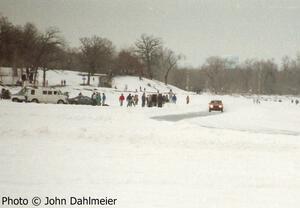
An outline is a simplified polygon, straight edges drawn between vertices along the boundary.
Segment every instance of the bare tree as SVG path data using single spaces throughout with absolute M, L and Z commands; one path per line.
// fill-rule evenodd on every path
M 180 55 L 176 55 L 173 51 L 169 49 L 165 49 L 163 52 L 164 65 L 165 67 L 164 82 L 167 86 L 168 82 L 169 72 L 175 68 L 176 68 L 178 61 L 183 57 Z
M 37 76 L 38 68 L 44 66 L 48 65 L 49 56 L 53 56 L 53 54 L 63 43 L 62 38 L 58 36 L 59 32 L 57 29 L 53 28 L 48 29 L 44 34 L 38 31 L 34 24 L 28 23 L 23 26 L 15 26 L 9 22 L 7 18 L 1 17 L 0 20 L 0 62 L 4 63 L 8 66 L 12 66 L 14 69 L 19 68 L 25 68 L 28 76 L 30 70 L 34 75 L 34 84 Z
M 90 38 L 85 37 L 80 39 L 81 43 L 82 60 L 88 72 L 88 78 L 87 83 L 89 86 L 90 82 L 90 76 L 95 73 L 98 72 L 107 73 L 109 70 L 111 62 L 113 57 L 114 51 L 114 47 L 111 41 L 105 38 L 103 38 L 96 36 L 94 36 Z
M 36 83 L 37 73 L 39 67 L 43 67 L 43 86 L 45 86 L 46 75 L 46 71 L 49 70 L 50 62 L 52 62 L 58 59 L 57 53 L 61 50 L 61 48 L 64 44 L 64 40 L 59 35 L 60 31 L 56 28 L 49 28 L 45 33 L 40 35 L 37 40 L 36 47 L 36 53 L 34 56 L 33 68 L 34 72 L 34 83 Z
M 209 57 L 206 61 L 206 63 L 203 68 L 206 72 L 206 73 L 208 80 L 208 86 L 214 93 L 222 92 L 223 90 L 224 85 L 223 84 L 224 80 L 224 76 L 225 64 L 226 66 L 225 60 L 219 57 Z
M 143 70 L 144 66 L 143 65 L 140 61 L 138 57 L 130 50 L 121 50 L 118 55 L 117 59 L 116 60 L 115 73 L 118 74 L 134 75 L 138 75 L 140 78 L 143 74 Z
M 155 58 L 157 58 L 157 53 L 158 55 L 159 50 L 162 46 L 162 41 L 158 38 L 144 34 L 142 34 L 140 38 L 140 39 L 135 42 L 135 47 L 136 45 L 137 50 L 136 50 L 139 56 L 143 61 L 147 69 L 148 74 L 150 79 L 154 78 L 153 77 L 153 73 L 152 68 L 155 62 Z
M 8 18 L 4 17 L 0 17 L 0 61 L 1 65 L 9 65 L 15 67 L 19 64 L 19 55 L 21 54 L 19 48 L 20 43 L 22 39 L 22 31 L 20 27 L 18 27 L 14 26 L 11 22 L 9 22 Z

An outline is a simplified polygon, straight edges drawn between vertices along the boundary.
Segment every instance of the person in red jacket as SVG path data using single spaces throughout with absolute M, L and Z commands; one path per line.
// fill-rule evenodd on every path
M 123 102 L 125 99 L 124 95 L 122 93 L 121 96 L 119 98 L 120 106 L 123 106 Z

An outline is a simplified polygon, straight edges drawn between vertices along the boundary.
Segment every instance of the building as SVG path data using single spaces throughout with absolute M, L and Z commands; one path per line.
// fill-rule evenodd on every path
M 111 79 L 109 75 L 105 74 L 100 74 L 96 73 L 90 76 L 90 83 L 91 85 L 95 85 L 99 87 L 111 87 Z M 82 76 L 82 77 L 83 84 L 81 85 L 85 85 L 87 84 L 88 74 L 89 73 L 80 73 L 77 75 Z
M 17 68 L 5 67 L 0 67 L 0 83 L 3 85 L 15 85 L 22 80 L 21 79 L 23 73 L 22 69 Z

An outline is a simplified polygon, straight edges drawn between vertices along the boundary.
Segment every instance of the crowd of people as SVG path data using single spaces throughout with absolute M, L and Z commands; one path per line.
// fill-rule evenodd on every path
M 100 92 L 93 92 L 91 96 L 91 98 L 94 106 L 95 105 L 100 106 L 100 105 L 104 106 L 108 105 L 106 103 L 106 97 L 105 93 L 102 93 L 102 96 Z
M 141 101 L 141 106 L 144 107 L 155 107 L 153 106 L 160 107 L 164 107 L 162 106 L 166 103 L 172 102 L 170 103 L 176 103 L 177 101 L 177 96 L 173 93 L 172 95 L 168 94 L 164 95 L 162 93 L 152 94 L 148 94 L 147 96 L 145 92 L 144 92 L 139 100 L 139 94 L 134 94 L 134 95 L 130 93 L 125 97 L 123 93 L 119 96 L 119 100 L 120 106 L 123 106 L 125 101 L 127 102 L 127 107 L 138 106 L 139 102 L 140 99 Z
M 119 102 L 120 106 L 126 105 L 128 107 L 134 107 L 139 105 L 140 103 L 141 107 L 162 107 L 166 103 L 172 103 L 176 104 L 177 100 L 177 98 L 176 94 L 172 92 L 172 90 L 171 89 L 169 93 L 165 93 L 163 94 L 158 92 L 156 93 L 152 93 L 146 94 L 145 90 L 140 96 L 138 93 L 133 93 L 135 94 L 130 93 L 126 96 L 122 93 L 119 97 Z M 95 106 L 109 106 L 106 102 L 106 97 L 105 93 L 101 93 L 96 91 L 94 91 L 90 97 L 91 101 L 89 103 Z M 2 88 L 0 96 L 1 99 L 10 99 L 10 94 L 9 90 Z M 187 96 L 186 99 L 186 104 L 189 104 L 190 100 L 189 96 Z M 80 96 L 84 96 L 81 92 L 77 95 Z
M 177 98 L 176 94 L 172 92 L 172 90 L 171 89 L 169 93 L 164 93 L 164 94 L 157 91 L 157 93 L 146 93 L 145 91 L 140 94 L 136 92 L 130 93 L 125 96 L 125 92 L 121 94 L 118 98 L 119 104 L 121 106 L 133 107 L 137 106 L 146 107 L 162 107 L 166 103 L 172 103 L 176 104 L 177 100 Z M 109 106 L 106 102 L 106 97 L 105 93 L 101 93 L 95 90 L 90 97 L 91 100 L 90 104 L 92 105 L 99 106 Z M 186 103 L 189 104 L 190 100 L 189 96 L 187 96 L 186 99 Z M 83 96 L 81 92 L 80 92 L 78 96 Z

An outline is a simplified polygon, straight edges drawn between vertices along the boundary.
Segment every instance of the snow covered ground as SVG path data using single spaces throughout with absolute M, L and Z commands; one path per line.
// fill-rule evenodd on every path
M 189 93 L 173 88 L 179 99 L 177 104 L 167 104 L 163 108 L 119 107 L 117 98 L 121 92 L 105 88 L 98 90 L 107 91 L 110 107 L 94 106 L 61 105 L 24 103 L 13 103 L 9 101 L 0 101 L 0 168 L 0 195 L 31 197 L 36 196 L 67 197 L 71 196 L 84 197 L 110 197 L 118 199 L 115 207 L 210 207 L 273 207 L 298 207 L 300 202 L 299 196 L 300 190 L 300 106 L 291 103 L 289 98 L 281 97 L 282 102 L 264 101 L 260 104 L 254 104 L 251 98 L 239 96 L 215 96 L 207 94 L 201 95 L 190 94 L 192 103 L 185 105 L 185 96 Z M 208 113 L 208 102 L 215 98 L 222 99 L 225 106 L 225 113 L 214 112 Z M 120 77 L 115 82 L 119 89 L 126 83 L 131 88 L 139 87 L 141 83 L 132 85 L 138 81 Z M 76 86 L 68 86 L 73 93 L 77 93 Z M 162 91 L 162 86 L 159 82 L 155 87 Z
M 148 93 L 157 93 L 158 90 L 162 93 L 167 93 L 171 90 L 174 92 L 181 94 L 187 94 L 185 91 L 171 85 L 165 85 L 165 84 L 155 80 L 151 80 L 144 78 L 140 81 L 138 77 L 132 76 L 122 76 L 114 77 L 112 81 L 112 88 L 102 88 L 98 87 L 98 76 L 91 76 L 91 86 L 81 85 L 85 82 L 82 80 L 82 76 L 79 76 L 80 72 L 74 71 L 52 70 L 46 72 L 47 74 L 46 78 L 49 87 L 55 87 L 61 89 L 61 91 L 69 93 L 70 97 L 76 97 L 80 92 L 85 95 L 89 96 L 95 91 L 108 94 L 108 99 L 117 99 L 121 93 L 125 91 L 129 93 L 133 93 L 141 95 L 144 90 Z M 16 93 L 21 90 L 21 87 L 4 87 L 9 89 L 12 93 Z M 43 81 L 42 72 L 40 69 L 38 75 L 37 79 L 40 86 Z M 66 86 L 60 87 L 62 79 L 66 81 Z M 115 105 L 114 100 L 112 100 L 111 105 Z M 0 90 L 4 88 L 0 86 Z

